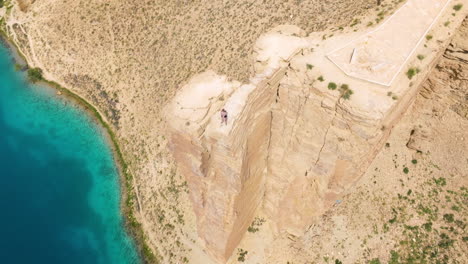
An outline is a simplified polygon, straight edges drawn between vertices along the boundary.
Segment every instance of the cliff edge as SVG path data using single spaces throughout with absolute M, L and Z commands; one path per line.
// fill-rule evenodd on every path
M 295 237 L 302 236 L 318 217 L 340 200 L 340 195 L 358 180 L 384 145 L 393 127 L 412 103 L 422 83 L 449 42 L 453 30 L 442 27 L 441 21 L 450 14 L 445 8 L 450 1 L 436 1 L 425 10 L 422 1 L 414 0 L 406 3 L 380 27 L 364 32 L 353 32 L 325 38 L 321 32 L 307 35 L 295 26 L 281 26 L 264 35 L 257 41 L 254 51 L 256 59 L 254 65 L 255 76 L 246 85 L 210 71 L 198 75 L 189 80 L 167 106 L 165 113 L 169 126 L 170 147 L 190 190 L 190 196 L 197 219 L 198 232 L 210 254 L 223 263 L 229 258 L 258 212 L 267 217 L 275 234 L 286 233 Z M 397 38 L 391 34 L 401 28 L 402 16 L 407 18 L 420 16 L 424 23 L 413 23 Z M 389 54 L 380 56 L 375 60 L 370 56 L 386 50 L 380 43 L 395 44 Z M 426 33 L 432 30 L 438 39 L 437 46 L 427 42 Z M 221 109 L 228 111 L 228 124 L 222 124 Z M 425 52 L 425 61 L 418 60 L 416 54 Z M 377 80 L 386 80 L 386 84 L 364 78 L 369 76 Z M 355 39 L 372 39 L 370 44 Z M 454 22 L 460 24 L 463 16 Z M 346 67 L 353 72 L 342 71 Z

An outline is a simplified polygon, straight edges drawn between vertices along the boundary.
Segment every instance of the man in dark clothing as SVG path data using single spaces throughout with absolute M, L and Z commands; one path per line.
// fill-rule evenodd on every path
M 227 125 L 227 120 L 228 116 L 227 111 L 223 108 L 221 111 L 221 124 L 223 124 L 223 123 Z

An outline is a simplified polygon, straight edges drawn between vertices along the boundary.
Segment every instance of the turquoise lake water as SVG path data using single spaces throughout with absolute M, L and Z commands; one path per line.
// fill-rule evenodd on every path
M 12 58 L 7 49 L 0 44 L 0 218 L 0 263 L 8 264 L 37 263 L 75 263 L 79 264 L 108 263 L 116 264 L 131 263 L 140 263 L 132 240 L 126 235 L 119 209 L 120 192 L 117 171 L 110 148 L 100 127 L 84 112 L 56 95 L 53 89 L 27 84 L 23 73 L 14 70 Z

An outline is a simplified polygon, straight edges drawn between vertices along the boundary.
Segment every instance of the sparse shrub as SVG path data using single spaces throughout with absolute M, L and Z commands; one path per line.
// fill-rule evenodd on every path
M 248 228 L 248 232 L 254 233 L 258 231 L 259 231 L 259 227 L 265 222 L 265 219 L 256 217 Z
M 426 35 L 426 40 L 428 40 L 428 41 L 432 39 L 434 37 L 431 35 Z
M 422 60 L 426 57 L 425 56 L 420 54 L 418 56 L 417 54 L 417 58 L 420 60 Z
M 436 185 L 441 186 L 445 186 L 446 184 L 446 179 L 442 177 L 438 178 L 434 178 L 434 183 L 435 181 Z
M 398 264 L 400 263 L 399 258 L 400 258 L 399 253 L 393 250 L 389 253 L 391 253 L 391 256 L 389 261 L 388 264 Z
M 438 244 L 439 247 L 445 249 L 449 248 L 449 247 L 453 246 L 454 240 L 450 239 L 445 233 L 443 233 L 440 235 L 441 239 Z
M 353 93 L 353 91 L 351 90 L 347 90 L 342 96 L 343 99 L 348 100 L 349 100 L 351 96 Z
M 328 89 L 333 90 L 335 90 L 337 88 L 337 84 L 333 82 L 330 82 L 328 85 Z
M 409 173 L 409 169 L 406 167 L 404 167 L 403 171 L 406 175 L 407 174 Z
M 338 260 L 340 259 L 335 259 L 335 264 L 342 264 L 342 261 Z
M 409 79 L 411 79 L 418 73 L 419 73 L 420 70 L 417 68 L 410 68 L 407 72 L 406 74 Z
M 446 21 L 444 24 L 445 28 L 446 27 L 450 24 L 450 21 Z
M 464 4 L 458 4 L 454 6 L 453 5 L 453 9 L 456 11 L 458 11 L 462 9 L 463 5 Z
M 443 218 L 446 222 L 450 223 L 454 222 L 454 215 L 452 214 L 445 214 L 444 213 Z
M 240 262 L 244 262 L 245 260 L 245 256 L 247 255 L 248 251 L 242 249 L 238 249 L 238 261 Z
M 306 64 L 306 66 L 308 70 L 312 70 L 314 66 L 311 64 Z
M 319 81 L 323 82 L 324 80 L 323 76 L 319 76 L 318 79 Z
M 381 263 L 379 258 L 375 258 L 373 259 L 368 263 L 371 264 L 381 264 Z
M 350 27 L 354 27 L 356 25 L 360 23 L 360 20 L 358 19 L 354 19 L 351 25 L 350 26 Z
M 428 232 L 430 232 L 432 229 L 432 222 L 428 222 L 422 225 L 422 226 L 424 229 L 425 230 Z
M 28 69 L 27 76 L 28 74 L 28 79 L 33 83 L 43 80 L 42 71 L 40 68 L 30 68 L 32 69 Z
M 350 98 L 353 93 L 353 92 L 350 88 L 349 90 L 349 85 L 345 84 L 342 84 L 340 87 L 340 89 L 341 97 L 346 100 L 349 100 Z
M 386 233 L 391 229 L 389 227 L 386 222 L 383 226 L 383 232 Z

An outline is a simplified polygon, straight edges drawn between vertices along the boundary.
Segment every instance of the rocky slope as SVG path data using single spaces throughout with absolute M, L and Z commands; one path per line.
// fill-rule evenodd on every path
M 382 263 L 436 262 L 465 263 L 467 259 L 466 226 L 468 174 L 468 163 L 466 157 L 468 146 L 468 120 L 466 113 L 468 106 L 468 88 L 466 55 L 468 50 L 468 22 L 466 18 L 461 27 L 420 88 L 415 101 L 392 131 L 384 147 L 375 158 L 361 179 L 343 195 L 340 203 L 336 203 L 331 209 L 310 227 L 302 237 L 276 239 L 273 243 L 263 241 L 268 247 L 254 249 L 258 241 L 258 236 L 264 236 L 268 229 L 265 224 L 259 234 L 248 234 L 245 243 L 241 244 L 241 248 L 248 248 L 251 257 L 263 251 L 268 252 L 265 263 L 308 263 L 320 263 L 333 262 L 337 259 L 345 263 L 367 263 L 378 260 Z M 280 248 L 290 248 L 289 253 L 278 252 Z

